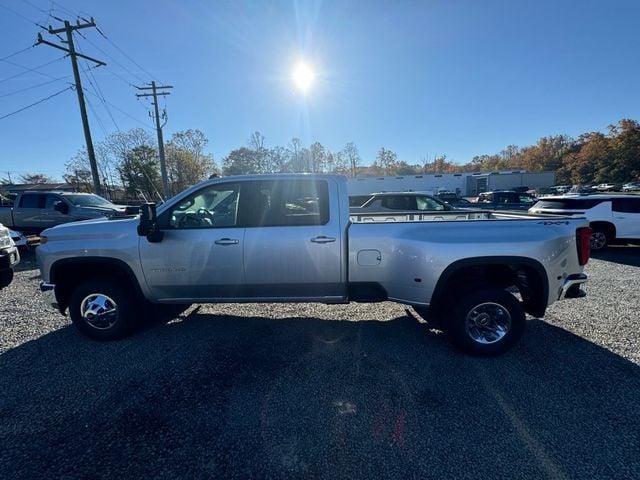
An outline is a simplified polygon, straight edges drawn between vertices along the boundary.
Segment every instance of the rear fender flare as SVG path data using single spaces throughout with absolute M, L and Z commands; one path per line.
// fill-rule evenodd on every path
M 543 317 L 548 303 L 549 293 L 549 280 L 544 266 L 538 261 L 527 257 L 511 256 L 489 256 L 485 257 L 470 258 L 458 260 L 449 265 L 440 276 L 435 288 L 430 302 L 430 306 L 437 308 L 450 291 L 449 283 L 455 275 L 465 269 L 472 267 L 517 265 L 529 268 L 535 272 L 539 278 L 542 290 L 537 296 L 538 300 L 527 308 L 528 313 L 539 317 Z

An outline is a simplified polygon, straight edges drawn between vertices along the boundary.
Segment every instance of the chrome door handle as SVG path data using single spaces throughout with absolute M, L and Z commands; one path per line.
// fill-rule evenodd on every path
M 235 239 L 226 238 L 223 238 L 216 240 L 214 243 L 218 245 L 234 245 L 239 243 L 239 240 Z
M 337 238 L 324 236 L 319 236 L 311 239 L 311 242 L 316 243 L 322 243 L 320 244 L 335 242 Z

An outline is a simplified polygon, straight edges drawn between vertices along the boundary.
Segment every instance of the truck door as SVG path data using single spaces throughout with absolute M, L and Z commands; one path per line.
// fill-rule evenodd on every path
M 616 236 L 619 238 L 625 238 L 640 239 L 640 197 L 636 198 L 614 198 L 612 201 L 612 206 L 614 222 L 616 226 Z
M 220 182 L 203 187 L 159 216 L 159 224 L 164 234 L 160 243 L 151 243 L 144 237 L 140 238 L 139 251 L 146 282 L 156 300 L 165 299 L 215 300 L 239 296 L 244 281 L 243 262 L 244 228 L 238 223 L 238 209 L 243 197 L 239 182 Z
M 62 196 L 53 194 L 47 194 L 46 196 L 42 219 L 42 224 L 43 228 L 49 228 L 72 220 L 68 214 L 64 214 L 54 209 L 55 202 L 60 201 L 67 202 L 62 199 Z
M 318 299 L 329 297 L 345 297 L 346 279 L 341 278 L 342 245 L 343 237 L 340 227 L 340 215 L 338 203 L 338 185 L 325 180 L 287 178 L 282 180 L 251 181 L 249 208 L 244 246 L 245 279 L 250 296 L 267 298 Z
M 42 194 L 33 194 L 29 193 L 20 195 L 19 204 L 15 207 L 13 212 L 14 218 L 15 228 L 19 230 L 34 231 L 38 232 L 47 227 L 42 224 L 45 218 L 45 201 L 46 195 Z

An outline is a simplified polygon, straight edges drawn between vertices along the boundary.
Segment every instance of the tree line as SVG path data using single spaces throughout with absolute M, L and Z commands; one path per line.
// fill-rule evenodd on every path
M 306 147 L 299 138 L 294 138 L 285 146 L 268 147 L 264 136 L 258 130 L 252 134 L 245 145 L 233 150 L 223 159 L 219 168 L 211 154 L 205 152 L 209 141 L 201 130 L 191 129 L 174 133 L 164 147 L 170 187 L 172 195 L 214 174 L 233 175 L 298 172 L 342 174 L 348 176 L 408 175 L 430 173 L 455 173 L 523 169 L 533 172 L 555 171 L 558 183 L 585 184 L 608 182 L 620 183 L 640 177 L 640 125 L 636 120 L 622 119 L 617 124 L 608 126 L 606 133 L 589 132 L 572 139 L 569 135 L 553 135 L 540 138 L 535 145 L 520 147 L 511 144 L 499 153 L 474 156 L 467 164 L 459 164 L 449 160 L 446 155 L 412 164 L 398 158 L 396 153 L 384 147 L 380 149 L 371 165 L 363 165 L 358 149 L 352 141 L 333 153 L 317 141 Z M 95 145 L 99 172 L 106 187 L 122 186 L 131 198 L 143 194 L 148 198 L 157 198 L 161 189 L 160 166 L 153 139 L 146 130 L 138 129 L 114 133 Z M 65 181 L 76 186 L 81 191 L 91 191 L 91 177 L 86 150 L 82 150 L 66 164 Z M 35 173 L 21 176 L 26 183 L 46 183 L 49 179 L 46 175 Z M 0 182 L 8 183 L 5 177 Z

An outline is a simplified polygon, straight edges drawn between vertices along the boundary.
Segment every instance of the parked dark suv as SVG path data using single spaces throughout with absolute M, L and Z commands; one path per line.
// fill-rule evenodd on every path
M 352 213 L 373 212 L 382 212 L 399 211 L 406 212 L 439 211 L 448 211 L 454 209 L 445 202 L 429 194 L 418 192 L 386 192 L 384 193 L 375 193 L 370 195 L 370 198 L 359 207 L 350 207 Z
M 479 195 L 478 200 L 474 207 L 496 210 L 528 210 L 536 203 L 537 199 L 531 195 L 523 192 L 512 191 L 508 191 L 498 191 L 484 192 Z

